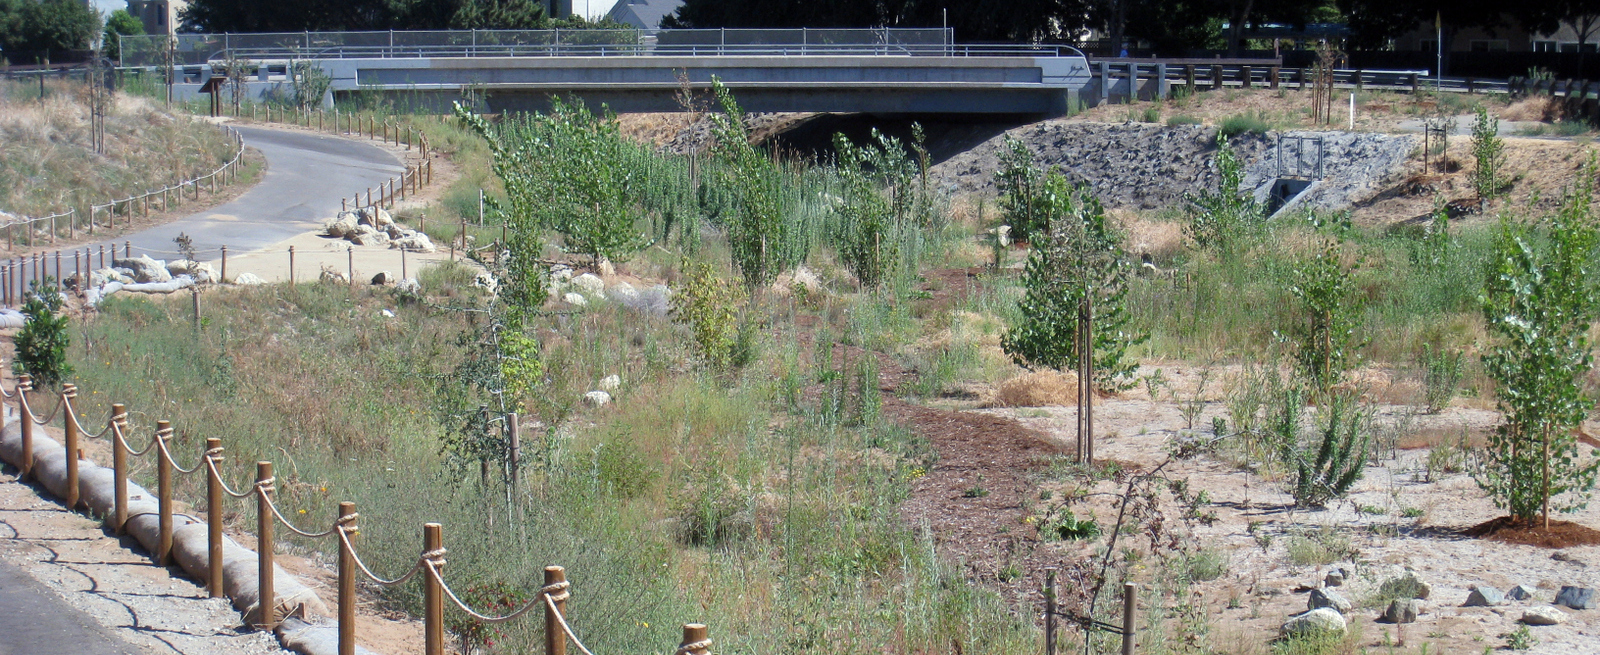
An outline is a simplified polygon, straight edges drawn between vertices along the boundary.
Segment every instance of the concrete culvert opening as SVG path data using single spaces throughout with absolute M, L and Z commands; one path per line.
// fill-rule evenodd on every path
M 1267 209 L 1269 216 L 1276 213 L 1313 185 L 1315 181 L 1303 179 L 1280 178 L 1273 181 L 1270 190 Z

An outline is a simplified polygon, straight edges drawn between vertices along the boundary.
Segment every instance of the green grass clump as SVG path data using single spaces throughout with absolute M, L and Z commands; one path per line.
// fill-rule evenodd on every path
M 1219 134 L 1230 138 L 1241 134 L 1248 133 L 1263 135 L 1272 130 L 1272 125 L 1264 113 L 1244 113 L 1227 117 L 1219 125 Z
M 1344 533 L 1327 528 L 1305 534 L 1290 536 L 1286 542 L 1288 561 L 1295 566 L 1324 565 L 1346 560 L 1352 557 L 1358 552 Z

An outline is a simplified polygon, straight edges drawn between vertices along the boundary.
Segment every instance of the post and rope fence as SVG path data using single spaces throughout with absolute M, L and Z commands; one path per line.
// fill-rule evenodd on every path
M 356 581 L 363 577 L 378 587 L 398 586 L 422 576 L 425 655 L 445 655 L 445 612 L 451 608 L 484 625 L 510 622 L 536 609 L 543 610 L 546 655 L 566 655 L 568 642 L 584 655 L 594 655 L 577 634 L 567 619 L 567 603 L 574 591 L 562 566 L 547 566 L 536 597 L 506 615 L 486 615 L 474 609 L 451 588 L 443 573 L 447 563 L 442 524 L 433 521 L 422 524 L 422 550 L 400 577 L 388 579 L 376 575 L 361 558 L 355 544 L 360 516 L 353 502 L 339 502 L 337 517 L 328 528 L 316 533 L 293 524 L 276 505 L 273 462 L 258 460 L 253 485 L 235 490 L 223 478 L 224 449 L 221 438 L 207 437 L 198 462 L 185 469 L 173 455 L 174 428 L 169 420 L 157 420 L 153 437 L 137 451 L 128 445 L 129 413 L 125 404 L 113 403 L 104 428 L 92 435 L 85 429 L 73 405 L 79 391 L 74 384 L 62 384 L 57 406 L 43 418 L 33 413 L 28 395 L 35 392 L 32 379 L 20 374 L 11 394 L 0 388 L 0 396 L 15 400 L 22 440 L 22 462 L 32 462 L 35 427 L 50 425 L 60 414 L 68 463 L 69 508 L 77 508 L 77 463 L 81 439 L 109 439 L 113 454 L 114 502 L 108 519 L 116 533 L 127 533 L 130 520 L 128 490 L 131 459 L 152 455 L 156 460 L 159 533 L 152 559 L 159 566 L 174 562 L 175 478 L 203 472 L 206 478 L 207 568 L 205 582 L 210 597 L 225 596 L 223 519 L 226 500 L 254 498 L 256 507 L 257 575 L 256 611 L 245 620 L 262 629 L 273 630 L 286 618 L 280 614 L 274 563 L 276 527 L 305 539 L 337 538 L 337 638 L 339 655 L 354 655 L 356 646 Z M 674 655 L 706 655 L 712 643 L 705 624 L 686 623 Z M 25 476 L 32 474 L 26 463 L 21 467 Z

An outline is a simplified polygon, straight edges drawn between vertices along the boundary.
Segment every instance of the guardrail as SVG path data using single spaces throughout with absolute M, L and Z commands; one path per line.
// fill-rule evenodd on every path
M 1110 91 L 1117 83 L 1130 82 L 1135 94 L 1141 98 L 1165 97 L 1175 87 L 1185 87 L 1191 90 L 1308 88 L 1314 84 L 1314 68 L 1284 68 L 1275 60 L 1239 61 L 1108 59 L 1090 59 L 1090 71 L 1099 81 L 1106 99 L 1112 98 Z M 1332 73 L 1334 88 L 1358 90 L 1384 90 L 1416 92 L 1430 91 L 1462 93 L 1507 93 L 1510 87 L 1507 80 L 1431 76 L 1428 70 L 1334 69 Z
M 406 571 L 395 578 L 382 578 L 363 562 L 356 547 L 359 515 L 353 502 L 340 502 L 337 518 L 324 529 L 299 527 L 289 520 L 277 505 L 273 462 L 256 461 L 254 480 L 236 489 L 223 480 L 224 447 L 221 438 L 207 437 L 196 462 L 186 469 L 176 461 L 171 443 L 175 430 L 169 421 L 159 420 L 145 447 L 136 450 L 127 442 L 132 430 L 126 404 L 113 404 L 104 428 L 95 434 L 85 427 L 73 405 L 79 389 L 74 384 L 63 384 L 55 408 L 42 417 L 33 413 L 28 394 L 34 391 L 30 376 L 20 374 L 11 393 L 0 387 L 0 396 L 14 401 L 20 426 L 18 462 L 19 478 L 44 482 L 47 488 L 58 490 L 70 511 L 83 504 L 104 506 L 108 525 L 117 534 L 129 534 L 133 519 L 149 515 L 147 510 L 133 512 L 129 508 L 149 500 L 130 501 L 131 459 L 152 456 L 157 470 L 156 534 L 151 552 L 155 566 L 183 565 L 203 578 L 209 597 L 226 597 L 231 585 L 236 599 L 254 592 L 256 610 L 245 620 L 262 630 L 273 630 L 307 602 L 320 603 L 320 599 L 280 595 L 275 564 L 275 529 L 280 526 L 299 537 L 313 539 L 337 538 L 337 644 L 339 655 L 353 655 L 356 650 L 356 582 L 358 575 L 381 587 L 403 585 L 420 576 L 423 589 L 424 646 L 426 655 L 445 655 L 446 601 L 479 625 L 506 623 L 538 608 L 544 613 L 546 655 L 565 655 L 568 639 L 585 655 L 592 655 L 567 622 L 566 605 L 574 590 L 561 566 L 546 566 L 542 585 L 531 600 L 505 615 L 488 615 L 474 609 L 451 588 L 445 576 L 446 554 L 441 523 L 423 522 L 421 552 Z M 257 547 L 254 591 L 238 583 L 239 568 L 225 565 L 224 510 L 229 499 L 254 499 Z M 195 548 L 180 554 L 175 539 L 175 529 L 203 523 L 187 515 L 183 526 L 176 524 L 174 475 L 197 475 L 206 476 L 204 563 Z M 112 449 L 111 493 L 103 494 L 104 473 L 88 476 L 99 484 L 84 484 L 83 464 L 105 471 L 82 456 L 82 441 L 105 438 Z M 58 469 L 54 452 L 35 458 L 35 429 L 51 424 L 58 415 L 61 420 L 63 461 Z M 705 655 L 712 644 L 704 624 L 685 624 L 675 655 Z M 514 454 L 519 445 L 517 414 L 504 416 Z M 288 582 L 297 595 L 310 592 L 296 582 Z M 226 576 L 237 578 L 228 586 Z M 38 473 L 52 478 L 40 481 Z

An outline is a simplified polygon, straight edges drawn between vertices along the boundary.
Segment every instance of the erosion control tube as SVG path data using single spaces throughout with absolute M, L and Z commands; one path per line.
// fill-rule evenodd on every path
M 306 655 L 338 655 L 337 626 L 311 622 L 330 614 L 327 605 L 309 588 L 289 573 L 274 567 L 276 616 L 288 617 L 275 630 L 284 647 Z M 236 609 L 248 616 L 254 613 L 259 602 L 258 554 L 223 536 L 223 588 Z M 173 515 L 173 557 L 193 579 L 208 580 L 208 532 L 206 524 L 189 516 Z M 32 475 L 37 483 L 59 498 L 67 497 L 67 465 L 63 446 L 40 431 L 34 432 Z M 160 542 L 158 501 L 153 493 L 130 481 L 128 487 L 127 532 L 149 551 L 155 552 Z M 111 516 L 115 508 L 114 471 L 83 459 L 79 464 L 79 497 L 93 516 Z M 20 420 L 8 417 L 0 433 L 0 459 L 21 469 L 22 444 Z M 357 653 L 374 654 L 358 647 Z

